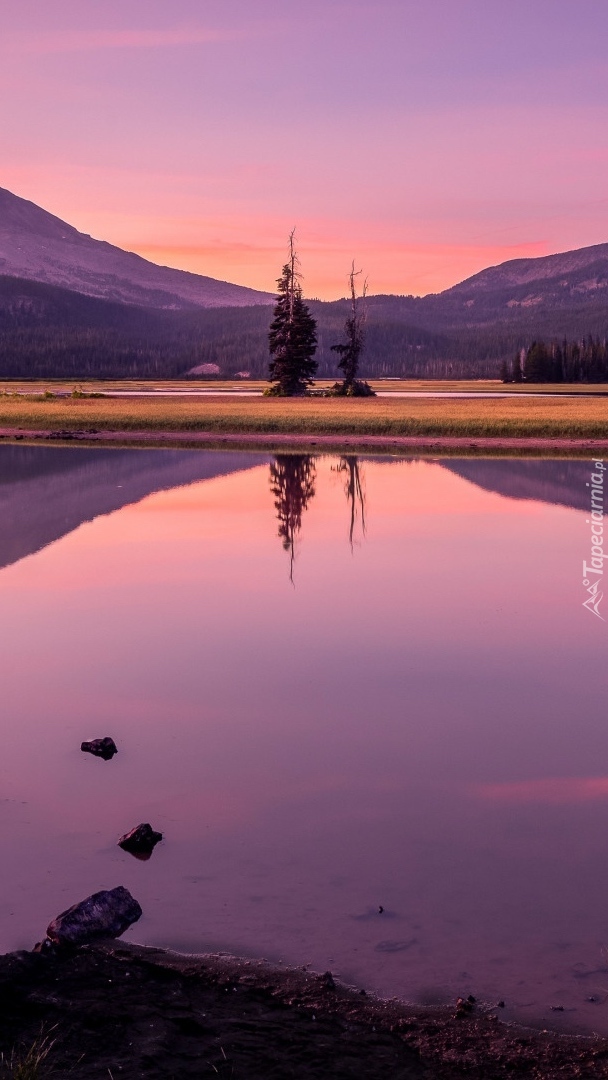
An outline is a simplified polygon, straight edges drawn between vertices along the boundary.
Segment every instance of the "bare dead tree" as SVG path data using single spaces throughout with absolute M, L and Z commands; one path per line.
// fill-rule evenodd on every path
M 295 236 L 296 230 L 294 226 L 289 235 L 289 256 L 288 263 L 290 268 L 289 281 L 289 310 L 290 318 L 293 322 L 296 293 L 301 280 L 300 262 L 295 247 Z
M 364 280 L 361 294 L 357 296 L 356 279 L 363 271 L 355 271 L 355 263 L 353 259 L 349 279 L 349 286 L 351 302 L 351 310 L 344 327 L 344 342 L 331 346 L 332 351 L 337 352 L 340 358 L 338 364 L 344 375 L 343 382 L 334 384 L 333 393 L 339 396 L 372 396 L 374 392 L 366 381 L 359 380 L 358 375 L 361 356 L 364 350 L 367 313 L 365 302 L 369 281 Z
M 360 521 L 362 535 L 365 536 L 366 528 L 366 500 L 364 486 L 364 476 L 357 457 L 353 455 L 343 455 L 336 467 L 336 472 L 344 474 L 344 489 L 349 509 L 349 542 L 352 550 L 354 544 L 357 522 Z

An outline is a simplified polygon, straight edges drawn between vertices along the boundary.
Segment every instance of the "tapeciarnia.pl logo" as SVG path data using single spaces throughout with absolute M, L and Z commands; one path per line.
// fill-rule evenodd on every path
M 603 585 L 604 561 L 608 556 L 603 552 L 604 486 L 604 474 L 606 467 L 602 460 L 595 460 L 593 464 L 593 470 L 590 481 L 586 486 L 590 488 L 590 518 L 585 521 L 591 528 L 591 552 L 590 563 L 583 559 L 583 585 L 589 595 L 582 605 L 603 621 L 599 608 L 603 595 L 602 589 Z

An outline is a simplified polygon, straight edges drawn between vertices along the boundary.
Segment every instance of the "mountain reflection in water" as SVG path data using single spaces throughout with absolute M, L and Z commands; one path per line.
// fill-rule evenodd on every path
M 589 464 L 588 460 L 506 459 L 444 459 L 440 463 L 443 467 L 482 488 L 511 498 L 532 500 L 579 509 L 587 509 L 589 505 L 589 494 L 585 485 L 589 480 Z
M 249 469 L 268 462 L 268 455 L 236 451 L 222 452 L 51 447 L 0 445 L 0 569 L 32 554 L 98 516 L 112 513 L 153 493 Z M 589 462 L 580 460 L 462 459 L 449 458 L 435 463 L 484 489 L 510 498 L 535 500 L 578 509 L 587 509 Z M 315 455 L 277 454 L 270 462 L 270 487 L 275 499 L 279 535 L 290 558 L 291 574 L 304 513 L 315 494 Z M 333 469 L 344 476 L 344 490 L 348 504 L 348 536 L 352 547 L 358 529 L 365 536 L 366 514 L 362 459 L 353 455 L 342 455 Z M 398 459 L 374 457 L 374 463 L 390 467 Z
M 155 492 L 173 488 L 251 468 L 269 460 L 265 455 L 234 452 L 202 453 L 198 451 L 70 448 L 0 445 L 0 569 L 38 551 L 96 517 L 114 512 Z

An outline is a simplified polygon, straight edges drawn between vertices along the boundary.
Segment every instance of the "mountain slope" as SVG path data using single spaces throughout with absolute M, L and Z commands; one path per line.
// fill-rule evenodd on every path
M 216 364 L 225 377 L 246 369 L 259 378 L 268 372 L 267 332 L 274 296 L 163 267 L 86 236 L 40 208 L 0 188 L 0 377 L 179 377 L 203 362 Z M 422 297 L 369 295 L 366 345 L 361 374 L 366 376 L 461 377 L 497 377 L 500 363 L 536 339 L 579 339 L 590 334 L 601 339 L 608 337 L 608 243 L 545 257 L 513 260 L 486 269 L 439 294 Z M 334 377 L 338 374 L 332 345 L 340 341 L 349 308 L 347 300 L 328 303 L 310 301 L 311 310 L 319 323 L 319 377 Z
M 446 291 L 446 293 L 517 286 L 559 277 L 576 279 L 581 271 L 596 264 L 603 265 L 605 271 L 608 266 L 608 244 L 601 244 L 548 256 L 510 260 L 496 266 L 485 269 Z
M 271 303 L 273 298 L 268 294 L 180 270 L 159 266 L 137 255 L 86 235 L 34 204 L 0 187 L 0 273 L 59 286 L 94 297 L 147 307 L 175 309 L 226 306 L 251 306 Z
M 545 257 L 513 260 L 486 269 L 441 293 L 420 297 L 379 296 L 370 298 L 370 303 L 378 312 L 412 322 L 431 330 L 478 326 L 501 323 L 508 327 L 533 325 L 554 318 L 556 327 L 554 334 L 565 332 L 560 328 L 569 315 L 589 308 L 591 318 L 608 308 L 608 243 Z

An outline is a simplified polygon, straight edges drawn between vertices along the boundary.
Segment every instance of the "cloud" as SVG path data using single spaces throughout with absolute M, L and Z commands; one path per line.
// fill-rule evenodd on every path
M 581 778 L 552 778 L 480 785 L 475 790 L 475 794 L 489 800 L 512 803 L 529 803 L 534 802 L 558 805 L 589 802 L 608 798 L 608 777 Z
M 182 27 L 152 30 L 70 30 L 45 34 L 40 36 L 6 35 L 2 40 L 3 51 L 19 51 L 37 54 L 90 51 L 110 49 L 149 49 L 207 44 L 234 39 L 236 34 L 198 27 Z

